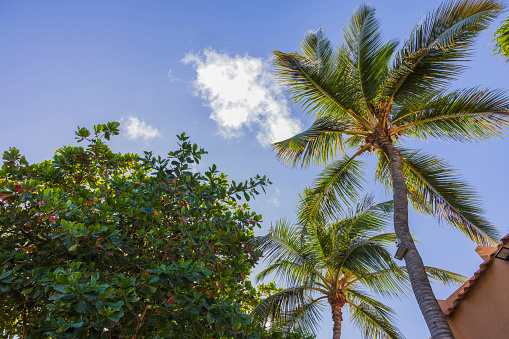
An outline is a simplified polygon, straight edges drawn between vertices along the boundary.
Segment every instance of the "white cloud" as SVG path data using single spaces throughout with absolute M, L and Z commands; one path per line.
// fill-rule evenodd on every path
M 161 137 L 161 133 L 154 127 L 145 123 L 145 122 L 141 120 L 136 117 L 130 116 L 126 122 L 122 122 L 123 128 L 125 132 L 128 139 L 133 140 L 143 139 L 146 142 L 157 137 Z
M 277 207 L 281 206 L 280 205 L 279 197 L 280 195 L 280 190 L 276 188 L 276 191 L 274 195 L 269 199 L 269 203 L 274 206 Z
M 269 62 L 261 58 L 255 58 L 247 55 L 231 57 L 227 54 L 217 52 L 211 49 L 206 49 L 202 55 L 189 52 L 182 61 L 186 64 L 193 64 L 198 76 L 194 82 L 194 86 L 198 94 L 205 100 L 205 104 L 211 108 L 212 112 L 210 116 L 218 125 L 220 134 L 227 138 L 242 136 L 244 126 L 258 129 L 257 138 L 258 142 L 264 146 L 268 146 L 273 142 L 283 140 L 299 132 L 301 128 L 300 120 L 290 118 L 290 110 L 281 89 L 275 82 L 270 70 Z
M 180 81 L 180 79 L 176 77 L 172 74 L 172 70 L 170 69 L 167 74 L 167 78 L 171 81 L 170 82 L 176 81 Z

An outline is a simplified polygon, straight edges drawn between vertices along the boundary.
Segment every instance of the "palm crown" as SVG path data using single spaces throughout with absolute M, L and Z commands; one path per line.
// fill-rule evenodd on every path
M 382 150 L 384 142 L 394 143 L 399 152 L 408 189 L 408 198 L 417 211 L 431 215 L 456 227 L 477 243 L 487 244 L 499 237 L 496 229 L 484 219 L 477 195 L 444 161 L 420 150 L 405 149 L 400 142 L 406 138 L 477 141 L 499 137 L 509 123 L 509 99 L 502 90 L 471 88 L 448 91 L 449 84 L 466 68 L 460 64 L 471 56 L 474 39 L 493 19 L 501 7 L 497 1 L 463 1 L 444 4 L 428 15 L 414 30 L 397 52 L 397 41 L 383 42 L 374 8 L 368 5 L 360 5 L 343 31 L 344 43 L 334 49 L 322 30 L 307 33 L 302 43 L 302 53 L 275 53 L 276 76 L 287 87 L 290 98 L 315 119 L 310 128 L 294 137 L 274 144 L 278 157 L 291 165 L 325 164 L 340 152 L 340 159 L 328 165 L 315 181 L 303 213 L 324 213 L 330 216 L 341 210 L 341 204 L 356 195 L 364 180 L 363 163 L 358 159 L 364 152 L 378 156 L 376 179 L 390 189 L 389 156 Z M 354 150 L 353 154 L 347 155 L 348 150 Z
M 393 260 L 386 246 L 395 240 L 395 234 L 381 232 L 387 228 L 393 202 L 375 204 L 372 197 L 368 196 L 362 199 L 344 218 L 326 223 L 311 219 L 307 226 L 306 236 L 302 237 L 302 226 L 293 227 L 285 222 L 279 222 L 270 234 L 257 239 L 269 262 L 269 266 L 257 275 L 257 280 L 262 279 L 272 274 L 277 278 L 283 279 L 289 287 L 263 300 L 253 312 L 253 317 L 260 322 L 270 320 L 273 326 L 291 326 L 296 324 L 307 331 L 313 331 L 318 325 L 324 303 L 328 303 L 332 309 L 334 324 L 335 337 L 339 338 L 342 317 L 341 308 L 346 305 L 351 321 L 362 331 L 364 338 L 399 338 L 403 337 L 394 325 L 393 313 L 392 309 L 370 296 L 369 291 L 384 296 L 400 296 L 409 291 L 409 282 L 405 267 L 399 267 Z M 444 283 L 456 283 L 464 281 L 463 277 L 440 269 L 427 267 L 428 275 Z

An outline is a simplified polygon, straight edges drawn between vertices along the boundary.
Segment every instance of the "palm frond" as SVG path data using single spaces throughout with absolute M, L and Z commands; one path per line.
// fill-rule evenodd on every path
M 363 176 L 363 163 L 355 159 L 369 148 L 365 147 L 350 157 L 344 157 L 327 166 L 314 181 L 313 186 L 305 191 L 300 203 L 298 211 L 298 220 L 300 224 L 304 225 L 308 223 L 310 219 L 314 218 L 320 215 L 325 218 L 329 217 L 332 218 L 344 210 L 343 205 L 347 205 L 358 196 L 358 190 L 362 188 L 362 184 L 365 180 Z
M 403 334 L 394 326 L 394 311 L 390 308 L 362 293 L 353 289 L 348 289 L 347 294 L 348 299 L 347 303 L 350 313 L 352 321 L 355 325 L 362 333 L 364 338 L 370 339 L 391 338 L 404 338 Z
M 359 200 L 356 205 L 348 210 L 346 217 L 337 222 L 337 225 L 333 226 L 340 233 L 351 238 L 362 235 L 364 237 L 370 237 L 381 232 L 389 226 L 394 206 L 392 201 L 388 201 L 376 204 L 372 194 L 368 194 Z
M 506 57 L 506 63 L 509 58 L 509 16 L 501 23 L 501 27 L 497 29 L 494 35 L 495 40 L 496 44 L 494 50 L 495 54 Z
M 333 270 L 334 264 L 331 257 L 334 252 L 336 242 L 334 236 L 335 235 L 331 228 L 315 219 L 305 227 L 301 226 L 301 232 L 305 232 L 305 240 L 306 248 L 311 252 L 315 253 L 316 260 L 321 262 L 318 268 L 326 270 L 328 274 Z M 329 278 L 326 275 L 325 278 Z
M 320 68 L 325 72 L 330 71 L 334 65 L 334 60 L 335 56 L 333 50 L 332 44 L 322 29 L 319 29 L 314 31 L 312 30 L 308 31 L 305 35 L 301 43 L 301 47 L 302 51 L 307 58 L 311 61 L 317 63 Z
M 315 253 L 302 246 L 301 231 L 284 221 L 278 221 L 271 234 L 256 238 L 255 246 L 264 253 L 264 260 L 271 263 L 268 267 L 258 274 L 257 281 L 259 281 L 271 273 L 281 277 L 291 284 L 306 284 L 320 280 L 325 280 L 318 269 L 320 258 L 317 258 Z
M 395 40 L 384 43 L 382 36 L 379 30 L 380 26 L 380 22 L 375 16 L 375 8 L 367 4 L 361 4 L 354 12 L 349 23 L 342 31 L 347 46 L 340 48 L 340 54 L 352 68 L 352 74 L 355 79 L 359 92 L 359 97 L 362 98 L 365 114 L 370 117 L 373 123 L 376 124 L 370 112 L 369 103 L 373 101 L 377 95 L 378 90 L 388 72 L 390 64 L 390 59 L 398 44 Z
M 391 123 L 395 127 L 394 132 L 401 132 L 420 139 L 437 138 L 445 140 L 450 139 L 461 141 L 470 141 L 487 140 L 502 136 L 509 126 L 509 100 L 506 91 L 471 88 L 454 91 L 445 95 L 438 95 L 433 98 L 425 98 L 424 102 L 407 105 L 400 110 Z
M 459 274 L 435 267 L 425 266 L 425 269 L 429 279 L 435 280 L 435 281 L 445 285 L 451 286 L 460 285 L 466 282 L 467 278 L 464 276 Z M 402 267 L 402 269 L 406 270 L 406 267 Z
M 377 243 L 384 246 L 392 245 L 396 242 L 397 238 L 396 233 L 380 233 L 368 238 L 368 241 Z
M 424 214 L 429 214 L 434 217 L 440 222 L 446 222 L 459 230 L 476 243 L 486 245 L 495 243 L 499 236 L 497 229 L 484 218 L 480 200 L 476 192 L 456 174 L 456 171 L 450 168 L 445 161 L 418 150 L 413 151 L 399 148 L 403 161 L 403 171 L 406 179 L 409 199 L 415 209 Z M 376 174 L 378 180 L 390 187 L 389 162 L 384 153 L 380 152 L 378 166 Z
M 384 247 L 377 243 L 368 241 L 368 240 L 362 237 L 354 237 L 348 245 L 340 248 L 337 247 L 334 256 L 336 264 L 336 269 L 342 272 L 347 270 L 357 277 L 364 276 L 372 272 L 382 271 L 390 268 L 397 269 L 397 264 L 393 261 L 391 253 Z
M 264 325 L 270 322 L 272 328 L 285 328 L 292 327 L 298 324 L 300 328 L 307 332 L 313 332 L 319 329 L 319 324 L 321 319 L 322 307 L 319 302 L 325 297 L 313 298 L 310 294 L 310 290 L 305 286 L 298 286 L 285 289 L 274 294 L 262 300 L 253 310 L 251 314 L 251 319 Z
M 391 297 L 401 298 L 410 294 L 411 288 L 406 266 L 399 266 L 375 272 L 372 272 L 366 275 L 357 277 L 351 281 L 352 287 L 360 284 L 368 288 L 373 292 L 384 297 L 393 298 Z M 450 286 L 459 285 L 463 284 L 468 279 L 462 275 L 435 267 L 425 266 L 425 270 L 429 279 L 442 284 Z
M 305 131 L 285 140 L 273 144 L 273 148 L 277 153 L 277 157 L 290 166 L 295 166 L 300 163 L 303 167 L 311 165 L 317 165 L 326 164 L 331 157 L 335 157 L 337 151 L 343 151 L 343 134 L 355 134 L 363 132 L 353 130 L 350 122 L 344 120 L 327 117 L 322 117 L 316 119 L 310 127 Z
M 357 286 L 360 284 L 365 287 L 367 287 L 370 291 L 386 298 L 393 298 L 400 299 L 410 294 L 411 290 L 411 287 L 407 272 L 395 264 L 392 267 L 381 270 L 368 273 L 364 275 L 360 275 L 351 281 L 352 286 Z
M 361 117 L 358 108 L 358 93 L 354 81 L 349 73 L 351 72 L 347 64 L 331 51 L 330 43 L 321 30 L 308 32 L 302 44 L 304 55 L 295 52 L 290 54 L 274 51 L 274 66 L 276 78 L 285 86 L 292 102 L 300 106 L 304 112 L 319 117 L 328 116 L 345 119 L 349 119 L 352 123 L 356 121 L 360 123 L 368 130 L 372 128 L 368 121 Z
M 276 259 L 269 264 L 266 268 L 256 275 L 255 280 L 257 282 L 264 280 L 268 276 L 273 275 L 274 279 L 281 279 L 288 285 L 292 285 L 301 283 L 315 285 L 319 289 L 325 289 L 323 283 L 320 283 L 320 277 L 309 266 L 300 264 L 292 261 L 281 259 Z
M 400 102 L 411 96 L 421 96 L 429 91 L 446 88 L 451 80 L 455 79 L 466 68 L 459 63 L 467 60 L 472 54 L 473 43 L 479 32 L 487 28 L 501 9 L 500 3 L 493 0 L 463 0 L 459 1 L 448 1 L 429 13 L 414 30 L 396 57 L 391 74 L 385 83 L 380 95 L 396 102 Z

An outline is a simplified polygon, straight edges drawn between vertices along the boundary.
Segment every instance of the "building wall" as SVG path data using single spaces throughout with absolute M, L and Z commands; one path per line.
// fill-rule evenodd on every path
M 475 283 L 457 306 L 450 316 L 446 317 L 448 321 L 456 339 L 509 338 L 509 262 L 492 257 L 493 262 L 483 271 L 481 276 L 477 278 Z M 444 302 L 450 304 L 455 298 L 456 292 Z

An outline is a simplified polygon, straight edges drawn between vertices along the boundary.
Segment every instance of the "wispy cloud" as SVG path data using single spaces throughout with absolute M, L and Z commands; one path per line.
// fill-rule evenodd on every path
M 280 198 L 280 190 L 276 188 L 276 191 L 269 200 L 269 203 L 274 206 L 277 207 L 281 206 L 280 205 L 279 196 Z
M 180 79 L 176 77 L 172 74 L 172 70 L 170 69 L 167 74 L 167 78 L 171 81 L 170 82 L 176 81 L 180 81 Z
M 197 74 L 194 84 L 195 89 L 212 111 L 210 116 L 218 125 L 220 134 L 227 138 L 237 137 L 242 135 L 244 127 L 258 130 L 257 137 L 258 142 L 264 146 L 268 146 L 273 142 L 283 140 L 299 132 L 301 128 L 300 120 L 291 118 L 289 107 L 280 87 L 276 84 L 270 70 L 269 62 L 265 59 L 251 57 L 247 54 L 243 56 L 237 55 L 232 57 L 225 53 L 219 53 L 212 49 L 207 49 L 202 54 L 188 53 L 182 61 L 186 64 L 193 64 Z
M 161 133 L 154 127 L 145 123 L 145 122 L 141 120 L 136 117 L 130 116 L 125 123 L 122 120 L 122 125 L 128 139 L 131 140 L 135 140 L 142 139 L 146 142 L 157 137 L 161 137 Z

